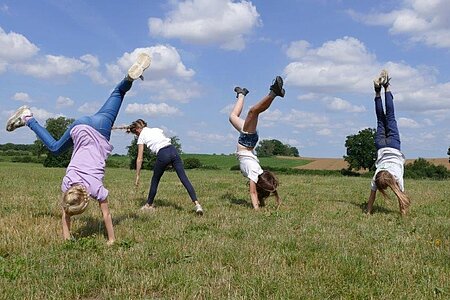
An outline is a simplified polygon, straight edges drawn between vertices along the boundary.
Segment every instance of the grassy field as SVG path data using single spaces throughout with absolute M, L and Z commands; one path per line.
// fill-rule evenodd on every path
M 149 214 L 138 212 L 147 195 L 151 172 L 144 170 L 138 190 L 133 188 L 134 172 L 126 169 L 107 168 L 105 183 L 110 192 L 110 205 L 118 240 L 114 246 L 107 247 L 99 209 L 93 202 L 85 213 L 75 218 L 73 225 L 74 241 L 63 242 L 61 238 L 60 217 L 58 202 L 60 182 L 65 169 L 46 169 L 38 165 L 1 162 L 0 168 L 0 299 L 340 299 L 450 299 L 450 194 L 448 181 L 406 180 L 405 185 L 413 200 L 411 214 L 403 219 L 399 216 L 396 202 L 377 198 L 374 215 L 366 216 L 362 211 L 369 192 L 369 179 L 326 176 L 280 175 L 281 185 L 279 191 L 284 203 L 279 210 L 275 210 L 273 200 L 268 201 L 268 206 L 257 213 L 251 209 L 246 181 L 238 171 L 218 170 L 189 170 L 188 174 L 206 211 L 202 218 L 195 215 L 187 194 L 173 172 L 167 172 L 162 179 L 156 201 L 157 211 Z

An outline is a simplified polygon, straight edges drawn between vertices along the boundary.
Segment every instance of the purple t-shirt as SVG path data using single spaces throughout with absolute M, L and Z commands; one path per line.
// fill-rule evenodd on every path
M 72 185 L 81 184 L 86 188 L 90 196 L 100 201 L 104 201 L 108 195 L 108 191 L 103 185 L 103 179 L 105 171 L 105 160 L 112 151 L 113 147 L 106 138 L 93 128 L 87 125 L 75 125 L 70 132 L 74 145 L 73 152 L 70 163 L 66 170 L 66 174 L 63 179 L 61 187 L 62 191 L 66 192 Z

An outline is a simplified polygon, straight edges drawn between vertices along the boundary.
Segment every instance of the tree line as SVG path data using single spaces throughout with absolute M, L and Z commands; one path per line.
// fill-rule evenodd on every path
M 32 145 L 20 145 L 9 143 L 4 145 L 0 145 L 0 151 L 27 151 L 38 157 L 45 156 L 43 160 L 43 165 L 46 167 L 67 167 L 70 161 L 72 155 L 73 147 L 56 156 L 49 151 L 39 139 L 36 139 Z M 262 140 L 256 148 L 255 150 L 259 156 L 263 157 L 279 155 L 282 156 L 291 156 L 298 157 L 299 153 L 298 149 L 275 139 L 269 140 Z M 73 123 L 74 119 L 62 117 L 56 118 L 48 118 L 45 124 L 45 127 L 50 134 L 57 140 L 62 136 L 69 126 Z M 130 158 L 130 168 L 135 169 L 137 154 L 137 138 L 135 137 L 128 148 L 127 154 Z M 157 156 L 149 151 L 144 151 L 144 156 L 143 169 L 152 169 Z M 171 142 L 179 152 L 181 155 L 182 151 L 181 142 L 177 136 L 171 137 Z

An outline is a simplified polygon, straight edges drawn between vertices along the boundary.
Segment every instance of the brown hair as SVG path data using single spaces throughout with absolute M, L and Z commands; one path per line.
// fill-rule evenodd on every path
M 395 178 L 392 174 L 387 171 L 381 171 L 377 173 L 375 179 L 375 183 L 378 189 L 382 193 L 385 198 L 389 198 L 385 190 L 389 187 L 394 193 L 397 197 L 401 214 L 406 214 L 411 202 L 408 196 L 403 192 L 401 190 Z
M 258 176 L 258 181 L 256 184 L 258 199 L 260 203 L 260 206 L 265 206 L 265 199 L 271 195 L 272 193 L 276 193 L 279 184 L 278 180 L 272 172 L 265 170 L 264 169 L 263 173 Z
M 130 125 L 125 128 L 127 133 L 131 133 L 136 134 L 136 129 L 141 128 L 143 128 L 147 126 L 147 123 L 142 119 L 137 119 L 137 120 L 132 122 Z
M 62 198 L 62 206 L 66 214 L 70 216 L 80 214 L 84 212 L 88 205 L 90 197 L 85 187 L 81 185 L 74 185 L 69 188 L 64 194 Z

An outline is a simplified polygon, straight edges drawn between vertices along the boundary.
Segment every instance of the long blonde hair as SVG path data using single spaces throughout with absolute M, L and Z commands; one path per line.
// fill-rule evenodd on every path
M 84 212 L 88 206 L 90 197 L 85 187 L 79 184 L 70 187 L 64 194 L 62 198 L 62 206 L 66 214 L 70 216 L 80 214 Z
M 387 171 L 381 171 L 377 173 L 375 179 L 375 183 L 378 189 L 382 193 L 384 197 L 390 199 L 386 192 L 386 190 L 389 186 L 396 196 L 398 200 L 400 211 L 403 216 L 407 211 L 411 203 L 410 198 L 403 192 L 401 190 L 395 178 L 392 174 Z

